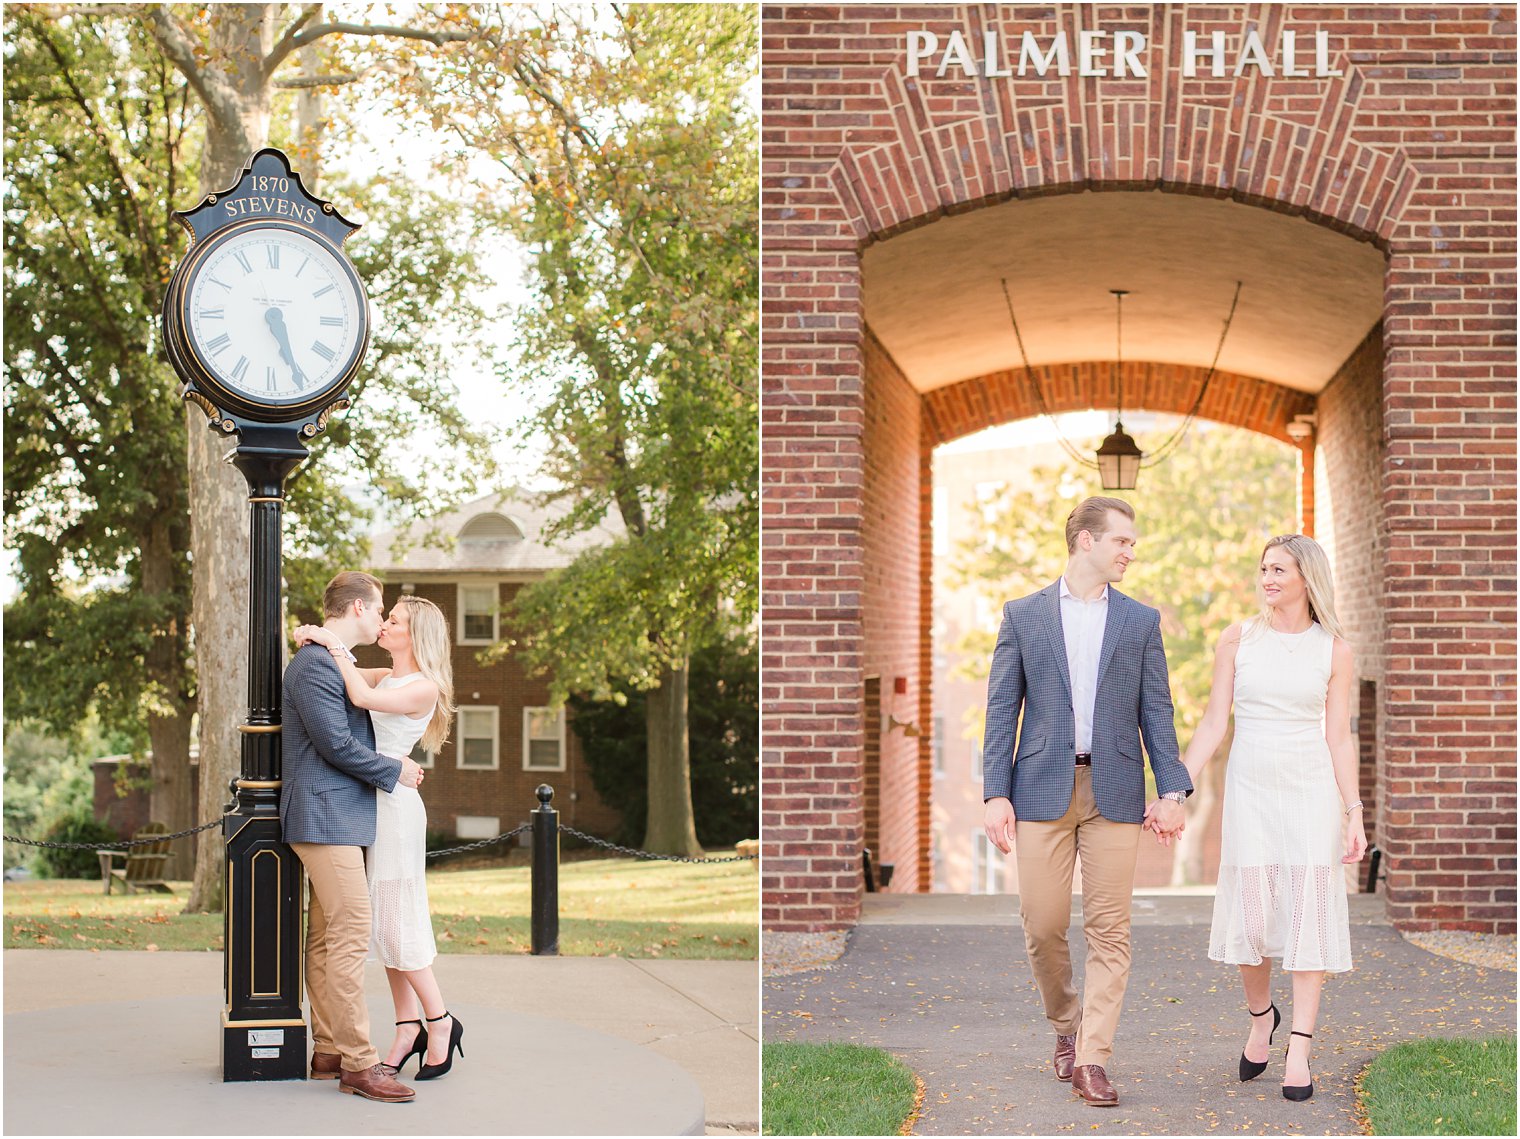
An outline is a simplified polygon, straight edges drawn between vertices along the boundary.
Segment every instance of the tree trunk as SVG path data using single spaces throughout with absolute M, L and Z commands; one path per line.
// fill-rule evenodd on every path
M 192 528 L 193 616 L 198 683 L 200 765 L 199 812 L 203 820 L 221 814 L 228 798 L 228 783 L 241 771 L 241 735 L 237 730 L 247 711 L 250 542 L 246 481 L 224 458 L 234 440 L 211 430 L 201 409 L 187 404 L 190 507 Z M 262 62 L 271 49 L 278 5 L 228 4 L 211 7 L 210 55 L 204 69 L 214 97 L 208 110 L 200 189 L 203 194 L 219 192 L 233 185 L 252 153 L 267 144 L 271 102 Z M 218 833 L 208 831 L 208 841 L 199 843 L 194 883 L 186 912 L 208 912 L 223 908 L 224 846 Z
M 647 819 L 643 848 L 652 852 L 700 857 L 703 853 L 696 837 L 691 793 L 687 701 L 688 661 L 682 660 L 677 667 L 667 667 L 662 670 L 659 687 L 649 692 L 646 706 L 647 744 Z
M 149 716 L 148 727 L 152 752 L 150 804 L 149 818 L 167 823 L 171 833 L 187 829 L 201 821 L 194 818 L 195 803 L 193 798 L 189 750 L 192 714 L 184 709 L 175 716 Z M 190 878 L 194 863 L 193 854 L 208 834 L 172 841 L 164 872 L 166 878 L 181 880 Z M 208 839 L 220 847 L 220 834 L 213 830 Z
M 153 695 L 148 721 L 151 755 L 150 819 L 165 823 L 172 834 L 195 825 L 195 801 L 191 792 L 190 743 L 192 709 L 185 697 L 187 684 L 184 637 L 177 621 L 156 634 L 146 655 L 145 664 Z M 141 542 L 142 594 L 151 601 L 173 596 L 176 589 L 176 557 L 171 520 L 161 516 L 151 519 Z M 194 840 L 176 840 L 171 845 L 164 876 L 178 880 L 192 877 Z
M 1174 852 L 1171 885 L 1176 886 L 1202 884 L 1206 877 L 1207 838 L 1213 827 L 1215 817 L 1222 808 L 1224 779 L 1228 754 L 1233 735 L 1232 731 L 1227 733 L 1214 758 L 1201 774 L 1201 785 L 1195 787 L 1195 794 L 1188 799 L 1188 824 L 1179 838 Z

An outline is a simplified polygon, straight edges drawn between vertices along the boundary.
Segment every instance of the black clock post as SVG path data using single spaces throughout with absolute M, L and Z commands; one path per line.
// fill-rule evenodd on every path
M 283 153 L 269 147 L 252 156 L 235 186 L 175 215 L 192 235 L 192 247 L 174 271 L 166 295 L 162 324 L 168 357 L 184 384 L 182 395 L 206 412 L 210 427 L 236 441 L 228 457 L 247 481 L 250 518 L 248 712 L 241 731 L 241 775 L 231 782 L 236 808 L 225 820 L 225 951 L 222 1065 L 224 1081 L 299 1079 L 306 1075 L 308 1044 L 302 1005 L 302 863 L 282 840 L 280 823 L 282 674 L 282 517 L 285 478 L 309 455 L 305 442 L 323 430 L 332 411 L 349 406 L 342 394 L 357 371 L 369 340 L 369 310 L 362 284 L 341 248 L 356 226 L 306 190 Z

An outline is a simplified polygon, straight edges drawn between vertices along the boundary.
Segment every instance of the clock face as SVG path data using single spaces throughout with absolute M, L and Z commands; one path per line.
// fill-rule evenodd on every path
M 344 258 L 324 242 L 286 224 L 264 222 L 216 235 L 186 277 L 181 310 L 186 340 L 194 358 L 220 385 L 260 406 L 305 405 L 349 379 L 367 340 L 367 305 L 361 283 Z

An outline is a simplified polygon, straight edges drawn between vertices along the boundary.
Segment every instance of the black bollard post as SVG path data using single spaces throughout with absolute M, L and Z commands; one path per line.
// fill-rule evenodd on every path
M 557 812 L 550 804 L 554 793 L 551 786 L 542 783 L 535 791 L 541 806 L 532 812 L 533 830 L 533 850 L 531 880 L 531 951 L 533 955 L 558 955 L 558 880 L 559 842 Z

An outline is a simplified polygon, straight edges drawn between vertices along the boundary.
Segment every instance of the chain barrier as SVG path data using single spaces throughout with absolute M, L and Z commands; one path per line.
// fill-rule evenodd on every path
M 716 858 L 697 858 L 686 856 L 653 853 L 616 844 L 563 825 L 558 828 L 561 833 L 570 834 L 593 845 L 622 854 L 645 860 L 656 860 L 689 863 L 724 863 L 754 860 L 759 856 L 755 854 Z
M 434 859 L 449 855 L 486 847 L 504 841 L 530 829 L 532 825 L 529 821 L 518 826 L 493 838 L 482 840 L 461 846 L 426 852 L 425 859 Z
M 225 815 L 195 827 L 171 834 L 155 835 L 148 838 L 105 842 L 77 843 L 34 840 L 8 835 L 0 836 L 7 842 L 22 845 L 53 849 L 77 849 L 81 850 L 120 849 L 153 844 L 185 837 L 204 831 L 222 824 Z

